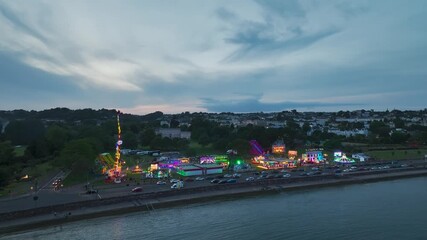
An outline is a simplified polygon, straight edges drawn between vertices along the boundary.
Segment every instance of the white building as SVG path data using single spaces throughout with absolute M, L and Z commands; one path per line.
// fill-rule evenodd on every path
M 190 139 L 191 137 L 191 132 L 187 131 L 181 131 L 181 129 L 177 128 L 160 128 L 155 130 L 156 134 L 160 135 L 163 137 L 167 137 L 172 139 L 175 138 Z

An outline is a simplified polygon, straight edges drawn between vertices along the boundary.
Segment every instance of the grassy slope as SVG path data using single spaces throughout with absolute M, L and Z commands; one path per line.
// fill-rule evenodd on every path
M 401 160 L 408 159 L 406 160 L 424 158 L 424 157 L 427 153 L 427 149 L 413 149 L 409 150 L 386 150 L 368 151 L 367 154 L 372 157 L 373 157 L 378 160 Z

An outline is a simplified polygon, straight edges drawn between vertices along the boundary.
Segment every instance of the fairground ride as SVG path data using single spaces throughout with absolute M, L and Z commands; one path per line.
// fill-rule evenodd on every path
M 116 151 L 115 156 L 115 161 L 112 175 L 115 183 L 121 183 L 121 178 L 123 177 L 121 169 L 122 168 L 121 163 L 121 154 L 120 149 L 123 142 L 121 138 L 120 116 L 120 111 L 117 111 L 117 122 L 118 138 L 115 147 Z

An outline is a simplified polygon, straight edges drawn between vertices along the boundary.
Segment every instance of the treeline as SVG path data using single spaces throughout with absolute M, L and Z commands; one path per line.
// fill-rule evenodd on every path
M 13 118 L 8 118 L 9 122 L 4 131 L 0 136 L 0 188 L 5 186 L 12 180 L 21 178 L 24 170 L 48 162 L 52 165 L 60 168 L 71 169 L 74 175 L 79 174 L 86 175 L 90 172 L 98 172 L 95 159 L 100 152 L 114 152 L 117 139 L 117 130 L 116 112 L 109 110 L 97 110 L 84 111 L 77 110 L 72 113 L 67 109 L 54 109 L 39 113 L 17 111 Z M 186 150 L 189 144 L 188 140 L 162 138 L 155 135 L 155 129 L 160 126 L 159 118 L 164 115 L 160 111 L 143 116 L 137 116 L 125 114 L 120 114 L 121 120 L 122 138 L 124 142 L 123 148 L 137 149 L 142 147 L 163 150 Z M 23 156 L 16 156 L 15 147 L 20 145 L 26 146 Z M 61 114 L 66 120 L 51 116 L 52 112 Z
M 114 152 L 115 143 L 117 139 L 117 132 L 116 111 L 103 109 L 99 110 L 86 109 L 78 110 L 71 110 L 64 108 L 58 108 L 38 112 L 18 110 L 14 111 L 0 111 L 0 118 L 9 120 L 4 132 L 0 136 L 0 188 L 16 177 L 20 177 L 24 169 L 48 162 L 58 167 L 69 169 L 76 173 L 86 174 L 96 168 L 94 161 L 98 153 L 107 152 Z M 223 126 L 216 122 L 207 120 L 201 113 L 184 113 L 179 116 L 190 119 L 189 128 L 186 124 L 180 129 L 191 132 L 191 140 L 163 138 L 155 134 L 155 129 L 160 127 L 160 119 L 164 116 L 160 111 L 141 116 L 126 114 L 121 115 L 121 124 L 123 144 L 122 148 L 137 149 L 146 149 L 168 151 L 180 151 L 190 156 L 196 154 L 192 142 L 216 152 L 223 153 L 228 149 L 234 149 L 244 155 L 249 153 L 249 140 L 256 139 L 266 151 L 278 139 L 283 140 L 288 149 L 299 149 L 309 147 L 323 147 L 328 150 L 340 149 L 350 151 L 347 146 L 342 146 L 342 142 L 350 142 L 374 144 L 417 144 L 421 145 L 427 143 L 427 127 L 416 125 L 406 126 L 398 119 L 394 120 L 395 126 L 402 127 L 402 131 L 393 131 L 385 121 L 374 121 L 370 124 L 368 136 L 360 135 L 346 137 L 328 133 L 328 129 L 320 130 L 315 130 L 307 123 L 301 126 L 294 122 L 291 117 L 283 116 L 286 126 L 281 128 L 271 128 L 249 125 L 243 127 Z M 343 130 L 363 127 L 357 123 L 341 123 L 340 128 Z M 16 156 L 14 149 L 16 145 L 23 145 L 27 148 L 22 156 Z M 171 127 L 180 127 L 179 117 L 172 119 L 170 123 Z

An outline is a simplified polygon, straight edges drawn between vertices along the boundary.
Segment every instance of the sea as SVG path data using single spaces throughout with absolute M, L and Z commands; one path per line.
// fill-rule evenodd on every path
M 91 219 L 4 235 L 0 239 L 38 239 L 42 240 L 73 239 L 89 239 L 93 240 L 116 239 L 181 239 L 190 240 L 219 239 L 252 239 L 256 240 L 273 239 L 339 239 L 343 240 L 370 239 L 427 239 L 427 177 L 414 178 L 380 182 L 285 192 L 249 197 L 232 198 L 163 209 Z

